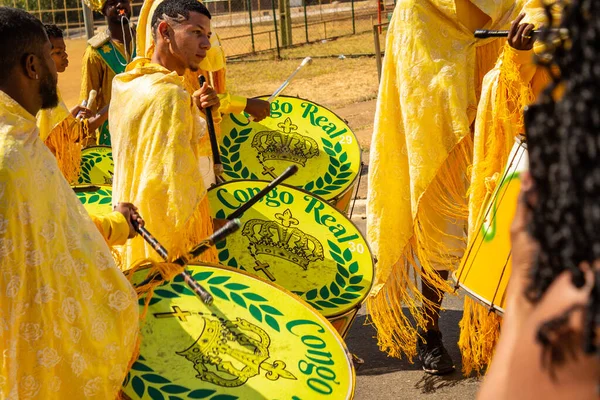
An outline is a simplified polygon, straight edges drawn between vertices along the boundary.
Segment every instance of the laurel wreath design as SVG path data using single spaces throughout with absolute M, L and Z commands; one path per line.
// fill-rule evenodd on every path
M 132 366 L 126 377 L 122 387 L 126 387 L 130 382 L 133 390 L 139 398 L 143 398 L 146 390 L 151 399 L 168 400 L 183 400 L 183 398 L 192 399 L 227 400 L 236 400 L 240 398 L 234 395 L 222 394 L 217 394 L 217 391 L 212 389 L 200 389 L 192 390 L 184 386 L 174 384 L 168 379 L 160 375 L 156 374 L 154 370 L 145 363 L 145 358 L 140 355 L 137 361 Z M 131 371 L 135 371 L 141 374 L 131 377 Z
M 92 152 L 82 155 L 81 166 L 80 174 L 78 178 L 78 184 L 90 184 L 94 183 L 91 179 L 90 174 L 95 165 L 101 162 L 108 157 L 112 162 L 112 151 L 104 154 L 101 154 L 97 152 Z
M 110 204 L 112 200 L 112 196 L 109 192 L 104 189 L 100 189 L 94 192 L 80 192 L 76 193 L 79 199 L 82 204 L 93 204 L 97 203 L 102 205 L 103 204 Z
M 350 304 L 355 300 L 361 297 L 360 293 L 364 290 L 365 286 L 361 285 L 363 279 L 363 275 L 358 275 L 359 265 L 357 261 L 352 261 L 353 257 L 353 253 L 348 249 L 343 251 L 332 241 L 328 240 L 331 258 L 337 262 L 337 271 L 334 279 L 328 284 L 323 285 L 319 288 L 315 288 L 305 292 L 293 292 L 299 296 L 313 307 L 318 310 L 337 308 L 344 305 Z
M 329 157 L 329 166 L 327 171 L 323 176 L 316 179 L 305 184 L 303 189 L 317 195 L 327 195 L 334 191 L 339 189 L 349 182 L 352 174 L 350 170 L 352 163 L 348 161 L 348 155 L 346 151 L 343 151 L 342 145 L 338 142 L 334 146 L 328 139 L 320 138 L 324 146 L 323 149 Z
M 250 128 L 238 131 L 237 129 L 233 128 L 228 136 L 224 136 L 223 140 L 219 147 L 220 149 L 220 158 L 223 166 L 224 174 L 234 179 L 249 179 L 258 180 L 259 178 L 255 174 L 250 172 L 246 166 L 242 168 L 243 164 L 241 160 L 241 154 L 240 150 L 241 144 L 248 140 L 252 131 L 252 128 Z

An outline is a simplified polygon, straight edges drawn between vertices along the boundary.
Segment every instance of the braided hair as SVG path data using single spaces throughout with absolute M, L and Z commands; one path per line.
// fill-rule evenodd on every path
M 570 271 L 573 285 L 580 288 L 585 284 L 584 273 L 580 266 L 585 262 L 591 265 L 600 258 L 600 0 L 559 0 L 562 16 L 560 21 L 553 17 L 550 5 L 545 5 L 549 22 L 540 37 L 547 49 L 536 60 L 548 69 L 553 81 L 536 103 L 527 110 L 525 117 L 531 173 L 537 197 L 536 203 L 530 205 L 532 210 L 531 233 L 540 248 L 531 271 L 531 277 L 526 294 L 532 302 L 538 301 L 556 278 L 566 270 Z M 600 323 L 600 271 L 594 272 L 594 285 L 584 311 L 584 352 L 589 353 L 597 352 L 595 332 Z M 567 324 L 567 319 L 564 315 L 543 325 L 538 332 L 538 340 L 546 347 L 549 334 L 543 330 Z

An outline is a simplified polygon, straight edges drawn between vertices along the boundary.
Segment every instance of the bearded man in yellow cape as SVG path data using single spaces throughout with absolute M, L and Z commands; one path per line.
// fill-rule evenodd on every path
M 260 121 L 270 115 L 270 104 L 263 100 L 243 97 L 232 94 L 226 89 L 226 56 L 219 37 L 214 31 L 209 41 L 211 45 L 200 65 L 198 71 L 186 70 L 183 76 L 185 88 L 190 94 L 201 88 L 198 79 L 199 75 L 203 75 L 219 95 L 220 105 L 218 112 L 213 111 L 216 135 L 220 140 L 220 120 L 222 114 L 240 114 L 244 111 L 253 116 L 255 121 Z M 164 0 L 145 0 L 139 15 L 138 23 L 140 27 L 137 31 L 136 45 L 139 54 L 151 59 L 155 49 L 155 43 L 152 32 L 151 20 L 156 7 Z M 213 158 L 209 135 L 201 137 L 201 143 L 199 152 L 203 178 L 207 188 L 215 183 L 215 172 L 213 168 Z
M 115 172 L 113 182 L 113 202 L 126 201 L 136 204 L 154 235 L 166 248 L 172 257 L 180 255 L 212 233 L 213 229 L 206 188 L 202 178 L 200 162 L 200 142 L 206 131 L 206 124 L 198 108 L 219 107 L 219 100 L 215 91 L 206 84 L 192 95 L 185 90 L 182 76 L 186 69 L 197 70 L 210 45 L 210 14 L 205 6 L 195 0 L 165 0 L 156 9 L 151 21 L 156 47 L 152 59 L 140 58 L 133 62 L 126 72 L 115 77 L 109 116 L 113 145 Z M 137 237 L 125 247 L 127 265 L 144 258 L 159 259 L 153 249 Z M 203 261 L 216 261 L 216 255 L 211 251 Z
M 475 118 L 483 77 L 496 63 L 504 42 L 500 40 L 476 40 L 472 33 L 477 29 L 506 29 L 521 11 L 538 7 L 537 0 L 502 0 L 493 2 L 480 0 L 430 1 L 402 0 L 397 3 L 388 31 L 384 65 L 377 106 L 370 158 L 368 204 L 368 237 L 378 261 L 375 284 L 367 302 L 370 317 L 378 332 L 378 342 L 381 349 L 396 357 L 406 355 L 410 360 L 417 353 L 426 372 L 437 374 L 450 373 L 455 366 L 443 346 L 438 324 L 439 312 L 444 292 L 453 292 L 453 288 L 447 281 L 448 271 L 456 268 L 463 255 L 466 244 L 468 167 L 472 164 L 473 150 L 472 124 Z M 424 283 L 419 291 L 417 276 Z M 414 322 L 402 310 L 407 308 Z
M 24 11 L 0 7 L 0 352 L 3 356 L 0 366 L 0 399 L 73 399 L 92 398 L 113 399 L 117 396 L 136 347 L 138 327 L 138 304 L 133 288 L 115 264 L 107 244 L 122 244 L 134 231 L 128 219 L 134 215 L 125 210 L 92 221 L 59 170 L 55 159 L 41 140 L 34 115 L 42 108 L 51 108 L 57 105 L 56 70 L 50 54 L 51 45 L 40 22 Z

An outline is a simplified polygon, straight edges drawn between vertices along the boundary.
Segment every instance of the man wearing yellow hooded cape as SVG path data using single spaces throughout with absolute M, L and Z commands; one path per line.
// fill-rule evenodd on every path
M 113 84 L 113 97 L 109 111 L 109 120 L 112 134 L 115 172 L 113 182 L 113 202 L 130 202 L 136 204 L 153 234 L 173 257 L 180 255 L 211 234 L 213 230 L 206 188 L 202 178 L 200 160 L 200 141 L 206 130 L 206 123 L 200 114 L 199 107 L 218 106 L 219 102 L 216 92 L 206 85 L 192 96 L 185 89 L 182 76 L 186 69 L 196 70 L 210 45 L 210 14 L 205 6 L 195 0 L 166 0 L 157 7 L 151 22 L 157 46 L 151 59 L 138 58 L 128 67 L 128 71 L 115 77 Z M 139 237 L 129 242 L 125 249 L 127 265 L 144 258 L 159 259 L 153 249 Z M 212 252 L 202 260 L 217 261 Z
M 239 114 L 245 111 L 254 117 L 256 121 L 260 121 L 270 114 L 270 106 L 268 102 L 258 99 L 250 99 L 228 93 L 226 86 L 226 58 L 217 33 L 215 31 L 210 39 L 211 46 L 200 66 L 199 71 L 195 72 L 188 70 L 184 73 L 184 84 L 189 93 L 192 93 L 200 88 L 198 80 L 198 75 L 203 75 L 219 95 L 220 103 L 218 113 L 213 112 L 216 134 L 220 139 L 220 124 L 221 114 Z M 163 0 L 145 0 L 139 15 L 136 45 L 138 53 L 150 59 L 154 53 L 155 44 L 152 34 L 151 18 L 156 8 Z M 207 187 L 215 183 L 215 179 L 212 158 L 212 154 L 209 135 L 205 135 L 202 139 L 199 152 L 204 180 Z
M 397 3 L 388 31 L 383 73 L 380 86 L 370 158 L 368 204 L 368 237 L 378 261 L 375 284 L 367 303 L 370 317 L 377 329 L 379 347 L 393 356 L 406 355 L 410 360 L 417 352 L 426 372 L 447 374 L 455 368 L 443 346 L 437 322 L 443 292 L 453 292 L 453 287 L 446 282 L 448 271 L 456 268 L 464 252 L 466 243 L 468 167 L 472 164 L 473 150 L 472 124 L 475 118 L 483 77 L 496 63 L 504 42 L 500 40 L 476 40 L 472 33 L 477 29 L 506 29 L 522 10 L 537 6 L 537 0 L 499 1 L 472 0 L 434 1 L 402 0 Z M 425 284 L 420 292 L 416 276 Z M 403 311 L 404 306 L 412 316 L 414 324 Z
M 56 71 L 50 55 L 51 46 L 41 23 L 25 11 L 0 7 L 0 141 L 0 351 L 2 358 L 0 365 L 0 399 L 80 399 L 87 398 L 114 399 L 119 391 L 135 349 L 138 327 L 138 304 L 133 288 L 115 264 L 107 244 L 60 172 L 55 159 L 40 138 L 34 115 L 41 109 L 57 105 L 56 84 Z M 97 226 L 103 230 L 109 241 L 126 240 L 130 231 L 127 221 L 120 215 L 125 228 L 124 236 L 117 225 L 96 218 Z

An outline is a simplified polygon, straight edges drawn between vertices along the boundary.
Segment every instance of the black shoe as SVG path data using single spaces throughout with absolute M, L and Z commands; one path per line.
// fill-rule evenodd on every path
M 442 341 L 442 335 L 440 331 L 430 330 L 427 332 L 419 332 L 420 337 L 418 337 L 417 344 L 417 354 L 425 372 L 434 375 L 443 375 L 451 373 L 456 369 L 450 356 L 444 347 Z

